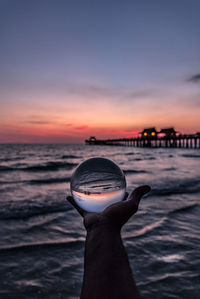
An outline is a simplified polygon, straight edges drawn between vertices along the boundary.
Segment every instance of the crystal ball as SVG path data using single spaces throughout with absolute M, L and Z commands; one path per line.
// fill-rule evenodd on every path
M 85 161 L 78 166 L 74 172 L 71 178 L 71 192 L 74 199 L 77 204 L 84 210 L 90 212 L 101 212 L 107 207 L 112 204 L 122 200 L 125 196 L 126 184 L 125 176 L 122 170 L 112 161 L 108 159 L 100 157 L 94 157 L 96 158 L 91 158 Z

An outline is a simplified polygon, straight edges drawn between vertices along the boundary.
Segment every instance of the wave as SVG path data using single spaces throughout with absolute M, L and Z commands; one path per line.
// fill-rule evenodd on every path
M 32 172 L 49 171 L 56 171 L 62 169 L 67 169 L 69 170 L 73 168 L 78 165 L 77 163 L 59 162 L 49 162 L 42 164 L 38 164 L 24 167 L 20 167 L 20 163 L 18 167 L 1 166 L 3 165 L 0 166 L 0 171 L 27 171 Z
M 163 196 L 177 194 L 184 194 L 199 193 L 200 191 L 200 179 L 195 179 L 188 179 L 178 180 L 174 180 L 174 182 L 169 182 L 167 185 L 167 183 L 163 186 L 156 187 L 151 189 L 151 195 L 156 196 Z
M 156 229 L 161 227 L 167 219 L 167 217 L 163 217 L 163 218 L 148 225 L 147 225 L 143 228 L 139 230 L 135 233 L 129 232 L 131 233 L 126 233 L 125 238 L 126 239 L 136 238 L 143 237 L 147 234 Z
M 72 155 L 64 155 L 63 154 L 62 159 L 76 159 L 77 157 L 77 159 L 82 157 L 78 156 Z
M 177 279 L 183 277 L 187 277 L 188 273 L 189 272 L 183 271 L 178 271 L 175 273 L 167 273 L 162 275 L 156 274 L 148 278 L 150 279 L 146 281 L 138 283 L 138 286 L 142 287 L 147 286 L 148 286 L 153 289 L 153 285 L 155 284 L 164 283 L 165 281 L 165 285 L 170 285 Z M 175 296 L 171 297 L 172 296 L 168 297 L 165 298 L 184 298 L 183 296 L 179 297 Z M 199 277 L 198 273 L 197 275 L 194 275 L 198 277 Z
M 20 184 L 24 184 L 24 183 L 36 185 L 39 184 L 48 184 L 61 183 L 65 183 L 70 182 L 71 178 L 69 177 L 61 177 L 59 178 L 51 178 L 35 179 L 31 180 L 11 181 L 0 181 L 0 185 L 7 185 Z
M 184 157 L 193 158 L 200 158 L 200 155 L 198 154 L 183 154 L 180 156 Z
M 61 183 L 65 183 L 70 182 L 71 178 L 69 177 L 66 178 L 65 176 L 64 178 L 62 177 L 60 178 L 52 178 L 42 179 L 38 179 L 27 181 L 25 181 L 31 184 L 37 184 L 35 185 L 42 184 L 48 184 Z
M 65 240 L 53 241 L 39 242 L 23 243 L 15 245 L 12 245 L 0 246 L 0 251 L 11 251 L 26 250 L 30 250 L 34 249 L 35 251 L 36 247 L 38 250 L 47 247 L 48 249 L 51 247 L 60 247 L 67 246 L 68 248 L 81 245 L 81 247 L 84 242 L 84 238 L 78 237 L 80 238 L 68 238 Z
M 26 157 L 23 156 L 19 157 L 21 156 L 17 157 L 13 157 L 0 159 L 0 162 L 8 162 L 13 161 L 22 160 Z
M 169 212 L 168 213 L 167 215 L 163 217 L 159 220 L 151 223 L 152 224 L 147 225 L 143 228 L 139 230 L 135 233 L 134 233 L 131 231 L 130 233 L 126 233 L 125 238 L 125 239 L 138 238 L 143 237 L 148 234 L 157 229 L 163 226 L 168 219 L 172 214 L 181 213 L 190 211 L 195 208 L 199 206 L 198 204 L 194 204 L 190 205 L 175 209 Z
M 6 171 L 13 170 L 13 168 L 12 167 L 4 166 L 0 165 L 0 171 Z
M 173 171 L 178 169 L 174 167 L 170 167 L 168 168 L 164 168 L 161 170 L 166 171 Z
M 137 232 L 133 237 L 142 237 L 152 231 L 162 226 L 164 222 L 165 222 L 167 218 L 165 217 L 163 217 L 163 218 L 151 224 L 146 226 L 140 230 L 138 231 Z
M 71 209 L 70 205 L 69 207 L 67 203 L 67 202 L 56 203 L 51 203 L 44 205 L 41 204 L 37 202 L 33 203 L 33 202 L 29 203 L 27 200 L 25 203 L 21 203 L 17 205 L 17 202 L 13 203 L 13 202 L 4 206 L 4 208 L 2 205 L 0 212 L 0 218 L 1 220 L 22 219 L 26 219 L 35 216 L 53 213 L 61 212 L 65 212 Z
M 195 208 L 199 206 L 199 205 L 195 203 L 196 204 L 193 204 L 181 207 L 182 208 L 178 208 L 173 210 L 168 213 L 169 215 L 179 213 L 188 212 Z
M 141 173 L 150 173 L 148 171 L 144 170 L 136 170 L 126 169 L 128 170 L 123 170 L 124 173 L 127 174 Z
M 156 160 L 156 157 L 147 157 L 149 158 L 145 158 L 145 160 Z

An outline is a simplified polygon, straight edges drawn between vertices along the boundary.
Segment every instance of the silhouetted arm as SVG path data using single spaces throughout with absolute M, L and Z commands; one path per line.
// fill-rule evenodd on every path
M 150 191 L 150 186 L 141 186 L 133 191 L 129 199 L 121 202 L 116 203 L 107 208 L 101 213 L 87 213 L 78 207 L 72 197 L 68 197 L 68 199 L 84 218 L 84 222 L 87 232 L 85 247 L 84 274 L 82 289 L 81 294 L 81 299 L 103 299 L 128 299 L 139 298 L 139 294 L 135 283 L 133 277 L 126 252 L 120 234 L 121 228 L 136 211 L 137 211 L 140 199 L 145 194 Z

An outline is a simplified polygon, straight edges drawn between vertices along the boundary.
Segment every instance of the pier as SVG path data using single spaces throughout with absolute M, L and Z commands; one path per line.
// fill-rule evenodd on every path
M 96 145 L 119 146 L 128 146 L 136 147 L 159 148 L 189 148 L 200 149 L 200 132 L 193 134 L 179 134 L 172 128 L 167 129 L 163 129 L 158 133 L 154 127 L 149 129 L 145 129 L 141 132 L 141 136 L 130 138 L 108 139 L 103 140 L 97 139 L 93 136 L 84 142 L 89 145 Z

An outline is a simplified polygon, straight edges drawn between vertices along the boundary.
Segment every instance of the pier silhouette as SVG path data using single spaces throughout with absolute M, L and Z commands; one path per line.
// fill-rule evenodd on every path
M 174 130 L 174 128 L 170 128 L 162 129 L 158 132 L 154 127 L 148 128 L 139 133 L 139 136 L 130 138 L 104 139 L 106 140 L 96 139 L 96 137 L 92 136 L 84 142 L 89 145 L 98 145 L 119 146 L 131 146 L 135 147 L 162 148 L 200 148 L 200 132 L 193 134 L 182 134 Z

